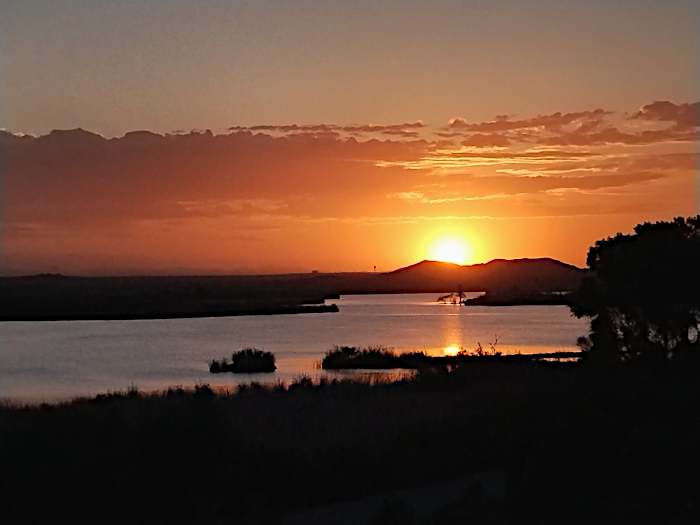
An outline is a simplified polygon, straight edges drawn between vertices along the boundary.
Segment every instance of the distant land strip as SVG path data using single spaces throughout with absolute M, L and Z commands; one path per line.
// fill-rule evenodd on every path
M 52 274 L 18 277 L 0 277 L 0 321 L 137 320 L 337 312 L 339 307 L 323 302 L 344 295 L 415 293 L 448 293 L 483 292 L 484 296 L 469 300 L 466 304 L 500 306 L 521 304 L 567 304 L 567 293 L 575 291 L 587 271 L 552 259 L 538 259 L 494 260 L 489 263 L 465 266 L 433 261 L 425 261 L 387 273 L 317 273 L 278 275 L 225 276 L 189 276 L 75 277 Z
M 0 322 L 43 321 L 67 321 L 84 320 L 88 321 L 129 320 L 154 320 L 200 318 L 225 317 L 260 315 L 272 315 L 317 313 L 338 312 L 339 308 L 334 304 L 329 305 L 300 305 L 244 310 L 220 311 L 186 312 L 124 314 L 97 314 L 81 313 L 68 315 L 62 314 L 32 315 L 8 315 L 0 316 Z

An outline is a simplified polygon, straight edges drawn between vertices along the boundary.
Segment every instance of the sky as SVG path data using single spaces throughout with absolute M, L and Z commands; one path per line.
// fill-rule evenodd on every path
M 390 270 L 435 256 L 442 238 L 467 246 L 468 262 L 484 262 L 496 258 L 551 257 L 584 267 L 587 250 L 598 239 L 630 230 L 638 223 L 698 214 L 699 7 L 687 0 L 494 1 L 356 0 L 138 0 L 0 0 L 0 164 L 2 207 L 0 270 L 7 274 L 47 272 L 85 275 Z

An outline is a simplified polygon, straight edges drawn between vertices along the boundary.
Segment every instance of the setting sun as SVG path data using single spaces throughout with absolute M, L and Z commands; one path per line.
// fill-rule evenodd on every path
M 459 235 L 450 234 L 443 235 L 433 240 L 428 249 L 428 259 L 453 263 L 462 265 L 471 263 L 473 261 L 475 254 L 474 246 L 469 240 Z

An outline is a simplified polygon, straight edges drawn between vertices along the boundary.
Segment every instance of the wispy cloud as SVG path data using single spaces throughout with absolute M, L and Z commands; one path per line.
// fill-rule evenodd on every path
M 513 120 L 508 115 L 498 115 L 491 121 L 475 123 L 471 123 L 460 117 L 452 118 L 444 128 L 446 131 L 461 132 L 476 132 L 487 133 L 531 129 L 542 129 L 550 131 L 557 131 L 568 125 L 575 123 L 579 125 L 598 121 L 613 113 L 602 109 L 563 114 L 559 112 L 548 115 L 544 115 L 526 119 Z
M 506 115 L 498 115 L 491 121 L 471 123 L 460 117 L 453 118 L 435 134 L 443 138 L 462 138 L 462 145 L 480 147 L 507 146 L 514 144 L 565 146 L 640 145 L 649 145 L 667 142 L 694 142 L 697 137 L 699 103 L 687 103 L 677 104 L 667 101 L 657 101 L 646 105 L 626 119 L 614 112 L 601 109 L 568 113 L 559 112 L 526 119 L 514 119 Z M 653 129 L 640 130 L 631 123 L 642 120 L 662 125 Z
M 336 137 L 373 135 L 378 136 L 383 135 L 397 137 L 416 138 L 420 136 L 419 131 L 427 126 L 421 121 L 382 125 L 372 124 L 345 125 L 327 124 L 307 124 L 273 125 L 235 126 L 228 127 L 228 131 L 266 132 L 285 135 L 294 134 L 311 134 L 316 135 L 321 134 L 332 135 Z

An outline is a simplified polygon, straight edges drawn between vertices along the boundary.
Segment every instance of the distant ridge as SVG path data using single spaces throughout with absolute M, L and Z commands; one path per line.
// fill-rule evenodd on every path
M 461 265 L 454 263 L 441 261 L 425 260 L 385 273 L 385 275 L 397 274 L 402 272 L 421 269 L 423 268 L 451 270 L 470 268 L 475 268 L 500 265 L 519 264 L 550 264 L 585 272 L 586 270 L 580 268 L 554 259 L 553 258 L 530 258 L 508 259 L 497 258 L 485 263 L 479 263 L 471 265 Z
M 464 266 L 449 262 L 428 260 L 424 260 L 417 263 L 388 272 L 386 272 L 382 275 L 400 275 L 405 273 L 420 272 L 426 273 L 433 272 L 455 272 L 460 271 L 464 268 L 468 267 L 468 265 Z
M 453 291 L 474 292 L 479 291 L 500 293 L 565 292 L 575 290 L 588 271 L 551 258 L 524 258 L 511 260 L 503 259 L 495 259 L 486 263 L 462 266 L 458 264 L 427 260 L 383 274 L 397 289 L 419 289 L 423 291 Z

